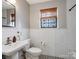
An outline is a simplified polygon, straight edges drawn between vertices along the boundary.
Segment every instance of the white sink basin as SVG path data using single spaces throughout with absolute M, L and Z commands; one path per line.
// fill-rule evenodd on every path
M 6 45 L 3 44 L 2 47 L 2 54 L 8 56 L 10 56 L 14 54 L 26 46 L 28 46 L 29 42 L 28 40 L 20 40 L 22 41 L 18 41 L 15 43 L 10 44 Z

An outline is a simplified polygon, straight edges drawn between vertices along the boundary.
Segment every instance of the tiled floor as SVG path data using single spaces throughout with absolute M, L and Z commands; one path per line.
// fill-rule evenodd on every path
M 44 55 L 40 55 L 39 58 L 40 59 L 65 59 L 63 58 L 56 57 Z

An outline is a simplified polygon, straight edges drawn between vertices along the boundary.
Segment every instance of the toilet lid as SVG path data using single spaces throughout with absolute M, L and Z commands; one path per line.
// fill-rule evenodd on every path
M 33 47 L 31 48 L 27 51 L 34 53 L 40 53 L 41 51 L 41 49 L 39 48 Z

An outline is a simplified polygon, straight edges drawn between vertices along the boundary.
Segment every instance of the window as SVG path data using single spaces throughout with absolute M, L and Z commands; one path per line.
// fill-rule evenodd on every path
M 41 14 L 41 28 L 57 28 L 57 8 L 47 8 L 49 9 L 44 9 L 40 10 Z

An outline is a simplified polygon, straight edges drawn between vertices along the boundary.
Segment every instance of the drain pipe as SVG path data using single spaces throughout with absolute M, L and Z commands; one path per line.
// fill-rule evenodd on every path
M 22 59 L 27 59 L 26 54 L 26 50 L 25 52 L 22 48 L 21 52 L 22 50 L 22 55 L 20 55 L 24 58 Z

